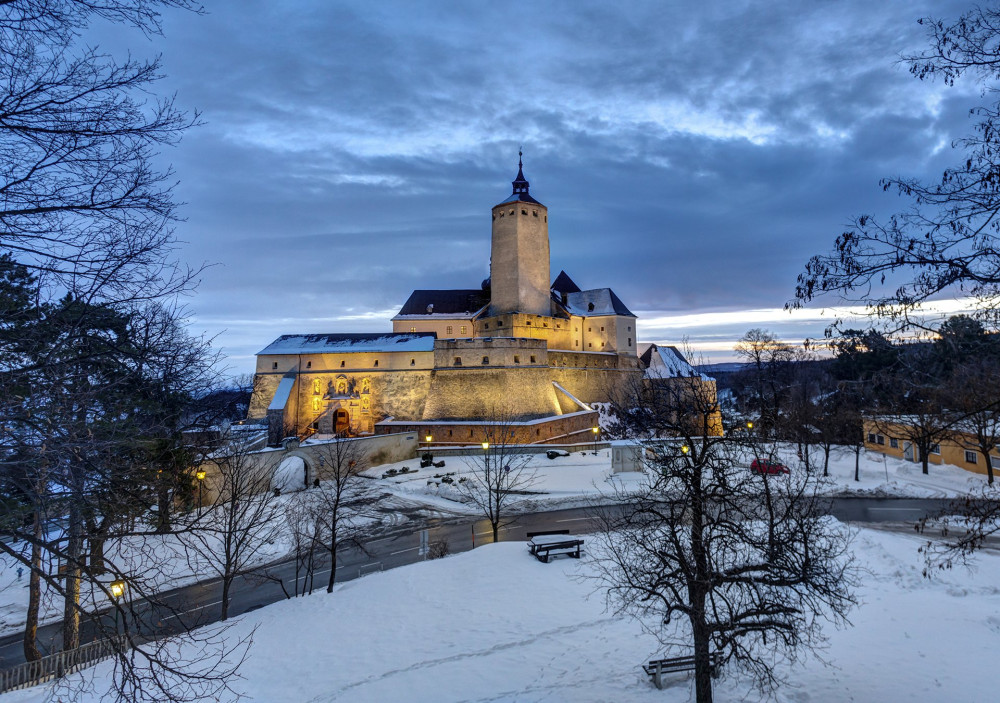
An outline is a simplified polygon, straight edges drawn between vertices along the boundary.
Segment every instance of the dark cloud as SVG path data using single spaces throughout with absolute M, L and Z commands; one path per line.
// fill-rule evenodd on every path
M 904 203 L 878 188 L 879 177 L 901 174 L 933 179 L 956 156 L 948 145 L 971 128 L 968 109 L 980 99 L 974 86 L 946 87 L 914 80 L 896 59 L 923 46 L 922 14 L 955 15 L 966 7 L 956 2 L 838 3 L 554 2 L 550 3 L 382 2 L 369 5 L 321 0 L 286 3 L 247 0 L 210 5 L 208 16 L 169 13 L 162 39 L 96 29 L 94 37 L 113 50 L 163 54 L 165 91 L 176 91 L 180 104 L 201 110 L 205 123 L 167 154 L 179 177 L 186 221 L 177 228 L 188 260 L 215 262 L 190 305 L 195 326 L 215 335 L 242 369 L 252 354 L 280 333 L 386 329 L 389 323 L 377 314 L 400 305 L 413 287 L 476 287 L 489 271 L 489 208 L 508 194 L 521 143 L 533 192 L 550 208 L 553 274 L 563 267 L 583 286 L 613 286 L 631 308 L 652 318 L 724 310 L 777 309 L 793 294 L 795 276 L 809 255 L 825 250 L 854 214 L 890 212 Z M 719 347 L 743 332 L 738 321 L 707 327 L 645 326 L 649 339 L 676 341 L 685 333 Z M 779 319 L 772 324 L 793 339 L 816 334 L 823 324 Z

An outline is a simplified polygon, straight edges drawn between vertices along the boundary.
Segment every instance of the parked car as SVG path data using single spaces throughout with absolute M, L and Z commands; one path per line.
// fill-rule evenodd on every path
M 756 459 L 749 465 L 752 472 L 760 474 L 789 474 L 790 472 L 786 466 L 780 463 L 770 461 L 766 459 Z

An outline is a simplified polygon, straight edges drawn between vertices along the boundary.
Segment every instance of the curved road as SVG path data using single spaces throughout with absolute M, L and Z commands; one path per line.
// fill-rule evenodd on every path
M 336 583 L 348 581 L 373 572 L 390 569 L 425 560 L 423 545 L 440 541 L 446 541 L 450 553 L 462 552 L 492 541 L 492 532 L 488 522 L 467 517 L 426 519 L 416 526 L 377 537 L 366 543 L 367 555 L 356 549 L 342 549 L 338 557 Z M 218 621 L 221 613 L 219 598 L 221 589 L 219 579 L 213 579 L 162 593 L 159 599 L 169 605 L 148 613 L 144 619 L 152 632 L 161 635 Z M 944 499 L 854 498 L 831 498 L 830 513 L 841 521 L 877 523 L 890 522 L 912 522 L 946 509 L 953 501 Z M 294 561 L 286 559 L 267 567 L 268 579 L 245 577 L 236 579 L 231 593 L 230 616 L 237 616 L 285 598 L 295 591 Z M 586 533 L 596 526 L 587 507 L 519 515 L 500 535 L 501 541 L 524 541 L 528 532 L 567 529 L 574 533 Z M 20 634 L 0 638 L 0 669 L 13 666 L 24 661 Z M 61 636 L 59 622 L 39 627 L 38 640 L 43 653 L 59 649 Z M 321 564 L 315 576 L 316 590 L 323 590 L 329 577 L 329 566 L 328 562 Z M 80 641 L 86 642 L 93 638 L 93 628 L 83 624 Z M 107 615 L 107 622 L 113 626 L 113 616 Z

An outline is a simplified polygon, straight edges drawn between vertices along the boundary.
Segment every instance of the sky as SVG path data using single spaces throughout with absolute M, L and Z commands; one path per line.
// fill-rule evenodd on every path
M 119 27 L 95 27 L 86 38 L 115 53 L 161 54 L 165 77 L 158 88 L 204 122 L 161 156 L 175 169 L 184 220 L 177 227 L 182 259 L 209 264 L 188 304 L 193 331 L 213 337 L 235 372 L 252 371 L 253 354 L 281 334 L 390 330 L 390 319 L 414 288 L 476 288 L 489 273 L 490 208 L 510 195 L 520 146 L 532 194 L 549 208 L 552 276 L 564 268 L 582 288 L 610 286 L 638 317 L 639 340 L 675 344 L 685 340 L 709 361 L 730 361 L 734 342 L 750 327 L 763 327 L 792 342 L 819 337 L 835 315 L 818 307 L 792 315 L 783 309 L 807 258 L 830 249 L 837 235 L 859 214 L 889 215 L 908 203 L 878 186 L 884 176 L 907 176 L 932 180 L 960 157 L 950 144 L 973 129 L 969 109 L 983 100 L 975 84 L 948 86 L 914 79 L 897 58 L 927 46 L 921 16 L 955 17 L 968 6 L 952 2 L 626 2 L 354 2 L 207 1 L 205 15 L 166 11 L 163 36 L 147 36 Z

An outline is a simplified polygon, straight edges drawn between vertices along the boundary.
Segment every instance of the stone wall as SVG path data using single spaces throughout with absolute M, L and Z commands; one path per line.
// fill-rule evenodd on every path
M 530 367 L 499 369 L 459 367 L 435 370 L 431 379 L 430 392 L 422 420 L 443 419 L 453 420 L 466 419 L 483 419 L 491 409 L 508 409 L 519 415 L 537 417 L 560 414 L 561 410 L 552 385 L 549 367 Z
M 592 428 L 598 425 L 598 413 L 594 411 L 582 411 L 573 413 L 528 421 L 505 424 L 513 433 L 510 444 L 576 444 L 595 440 Z M 486 421 L 455 422 L 441 421 L 431 421 L 419 423 L 409 423 L 397 421 L 388 421 L 376 424 L 376 433 L 401 432 L 412 432 L 416 434 L 423 447 L 473 446 L 489 439 L 497 427 Z

